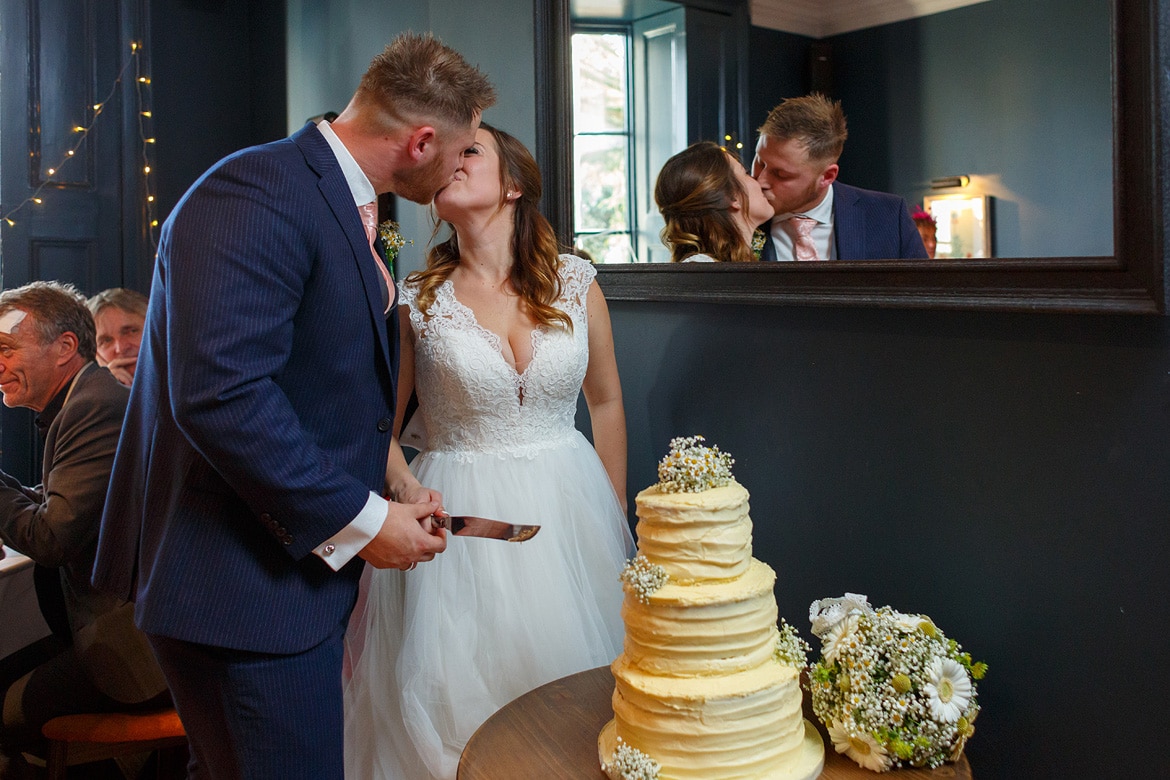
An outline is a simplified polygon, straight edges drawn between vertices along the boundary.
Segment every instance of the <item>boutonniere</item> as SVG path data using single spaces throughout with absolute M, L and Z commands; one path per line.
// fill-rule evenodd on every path
M 763 230 L 757 228 L 754 232 L 751 241 L 751 250 L 755 259 L 760 260 L 766 239 L 766 235 Z
M 383 245 L 387 268 L 392 278 L 394 274 L 394 261 L 398 255 L 401 248 L 407 244 L 413 245 L 413 240 L 408 240 L 401 234 L 399 224 L 392 220 L 385 220 L 378 225 L 378 233 Z

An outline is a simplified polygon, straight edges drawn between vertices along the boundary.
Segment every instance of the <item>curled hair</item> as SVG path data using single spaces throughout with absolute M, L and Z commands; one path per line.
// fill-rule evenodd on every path
M 475 117 L 496 102 L 495 90 L 485 75 L 467 62 L 459 53 L 443 44 L 430 34 L 403 33 L 395 38 L 372 62 L 362 79 L 356 93 L 357 99 L 363 103 L 375 105 L 384 115 L 399 123 L 415 119 L 437 120 L 449 127 L 469 126 Z
M 573 323 L 567 314 L 553 305 L 561 296 L 559 246 L 554 230 L 538 208 L 542 187 L 540 171 L 530 152 L 513 136 L 486 123 L 479 126 L 492 135 L 500 161 L 501 200 L 498 208 L 502 210 L 508 202 L 505 193 L 509 190 L 519 191 L 520 195 L 514 202 L 512 246 L 513 263 L 509 280 L 538 326 L 561 326 L 571 331 Z M 426 269 L 412 273 L 406 281 L 417 286 L 417 309 L 426 313 L 434 300 L 437 289 L 459 264 L 460 254 L 457 233 L 452 226 L 450 238 L 428 250 Z
M 839 101 L 833 101 L 818 92 L 806 96 L 786 99 L 772 109 L 764 123 L 758 130 L 760 135 L 781 140 L 796 139 L 803 144 L 811 161 L 834 163 L 841 155 L 847 135 L 846 119 Z
M 731 165 L 732 159 L 726 150 L 711 141 L 701 141 L 676 154 L 665 163 L 658 176 L 655 188 L 655 200 L 666 223 L 660 234 L 663 242 L 670 250 L 672 262 L 680 262 L 693 254 L 706 254 L 719 261 L 746 262 L 755 260 L 731 211 L 732 201 L 738 201 L 742 209 L 748 208 L 748 196 Z
M 111 307 L 119 309 L 127 313 L 137 315 L 145 319 L 148 305 L 148 298 L 137 291 L 125 288 L 110 288 L 98 293 L 88 299 L 87 306 L 95 319 L 103 310 Z
M 96 328 L 85 299 L 71 284 L 52 281 L 35 281 L 17 288 L 7 290 L 0 294 L 0 316 L 12 310 L 22 310 L 30 316 L 25 322 L 30 322 L 40 344 L 45 346 L 69 331 L 77 337 L 77 352 L 86 361 L 94 360 L 96 353 Z

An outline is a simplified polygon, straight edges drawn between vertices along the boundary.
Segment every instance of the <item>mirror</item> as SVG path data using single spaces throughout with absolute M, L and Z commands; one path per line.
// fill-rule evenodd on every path
M 610 300 L 710 301 L 764 304 L 861 305 L 1155 313 L 1165 312 L 1164 262 L 1161 241 L 1162 200 L 1158 186 L 1160 159 L 1159 119 L 1165 111 L 1163 90 L 1154 85 L 1161 72 L 1157 62 L 1158 19 L 1164 19 L 1168 0 L 1113 0 L 1112 9 L 1113 240 L 1093 255 L 1041 258 L 1038 251 L 1025 256 L 984 260 L 836 262 L 812 267 L 803 264 L 692 266 L 650 265 L 598 266 L 602 284 Z M 565 202 L 572 185 L 568 158 L 570 99 L 568 87 L 569 0 L 537 2 L 537 50 L 545 57 L 538 65 L 538 156 L 546 175 L 546 192 L 560 202 L 546 206 L 562 237 L 571 223 L 571 203 Z M 1067 171 L 1067 187 L 1075 187 L 1078 171 Z

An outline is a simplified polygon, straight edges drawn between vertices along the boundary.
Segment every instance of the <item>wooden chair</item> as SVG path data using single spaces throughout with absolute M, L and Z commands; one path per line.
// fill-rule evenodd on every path
M 49 741 L 49 750 L 46 762 L 48 780 L 64 780 L 68 766 L 152 751 L 186 747 L 187 740 L 184 728 L 174 708 L 159 711 L 139 713 L 77 714 L 57 717 L 47 722 L 41 731 Z M 158 766 L 160 779 L 164 776 L 165 760 L 160 752 Z M 184 761 L 185 750 L 180 752 L 180 760 Z

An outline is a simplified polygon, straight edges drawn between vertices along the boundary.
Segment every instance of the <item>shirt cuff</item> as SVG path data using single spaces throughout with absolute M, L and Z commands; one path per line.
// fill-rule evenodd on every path
M 353 521 L 332 537 L 313 550 L 333 571 L 339 570 L 351 560 L 377 535 L 386 519 L 388 510 L 388 501 L 372 491 L 366 504 Z

